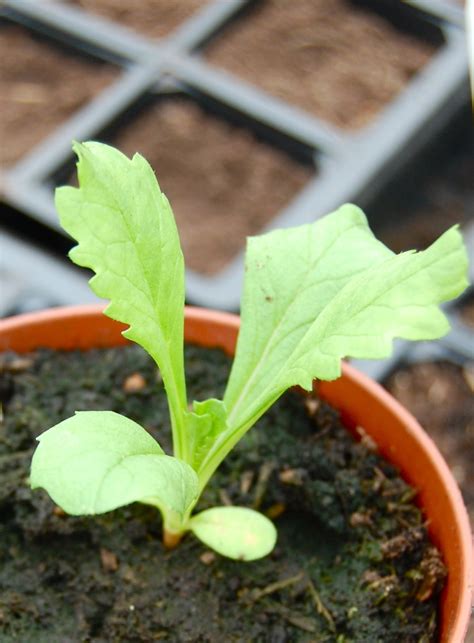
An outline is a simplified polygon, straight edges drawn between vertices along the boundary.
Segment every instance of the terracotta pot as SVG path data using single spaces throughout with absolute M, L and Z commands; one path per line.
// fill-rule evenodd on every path
M 419 490 L 418 499 L 428 519 L 431 538 L 441 551 L 449 571 L 447 582 L 441 598 L 440 642 L 461 643 L 464 639 L 469 620 L 472 584 L 472 545 L 468 517 L 458 488 L 445 462 L 434 444 L 411 415 L 380 386 L 345 363 L 342 377 L 334 382 L 322 382 L 317 385 L 320 394 L 341 411 L 343 419 L 351 430 L 360 425 L 376 441 L 382 454 L 400 469 L 405 479 Z M 67 349 L 116 346 L 128 342 L 119 333 L 124 327 L 103 315 L 101 306 L 93 305 L 65 308 L 24 315 L 0 321 L 0 350 L 30 351 L 38 347 Z M 230 314 L 189 307 L 186 312 L 185 337 L 187 342 L 210 347 L 222 347 L 229 355 L 233 353 L 239 326 L 239 317 Z

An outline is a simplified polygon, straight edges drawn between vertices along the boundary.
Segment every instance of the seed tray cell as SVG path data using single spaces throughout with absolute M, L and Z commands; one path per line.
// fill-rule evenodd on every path
M 129 0 L 125 3 L 114 0 L 62 0 L 67 4 L 118 23 L 122 24 L 128 28 L 143 34 L 151 38 L 160 38 L 165 37 L 191 16 L 203 5 L 202 0 L 186 0 L 186 2 L 178 2 L 174 0 L 133 0 Z
M 459 314 L 461 322 L 470 328 L 474 330 L 474 292 L 473 295 L 465 297 L 460 303 L 459 310 Z
M 1 248 L 0 257 L 0 280 L 1 284 L 0 317 L 23 313 L 55 306 L 97 302 L 98 300 L 89 288 L 87 273 L 83 270 L 79 270 L 28 241 L 20 238 L 4 227 L 0 227 Z
M 5 20 L 0 20 L 0 138 L 2 142 L 0 149 L 0 166 L 11 166 L 71 115 L 89 102 L 118 76 L 117 68 L 60 45 L 22 26 Z
M 145 156 L 159 177 L 161 186 L 173 205 L 187 267 L 202 275 L 211 275 L 231 262 L 235 255 L 243 251 L 246 237 L 260 232 L 292 199 L 315 174 L 312 157 L 303 148 L 291 154 L 282 147 L 266 142 L 262 129 L 257 133 L 245 125 L 241 118 L 224 118 L 222 113 L 195 93 L 185 92 L 144 96 L 140 109 L 136 107 L 109 130 L 93 137 L 112 144 L 131 157 L 137 151 Z
M 70 143 L 72 139 L 83 140 L 97 136 L 139 104 L 144 95 L 167 86 L 188 87 L 211 102 L 226 119 L 232 112 L 247 120 L 254 130 L 270 133 L 276 146 L 306 150 L 319 169 L 290 201 L 282 200 L 282 208 L 269 223 L 268 227 L 295 225 L 313 220 L 347 200 L 365 207 L 370 204 L 386 182 L 438 132 L 443 128 L 469 99 L 464 33 L 461 27 L 462 10 L 443 0 L 434 2 L 387 0 L 383 2 L 349 2 L 350 6 L 363 13 L 371 4 L 371 11 L 381 7 L 400 33 L 402 40 L 421 37 L 427 48 L 422 55 L 421 68 L 367 126 L 351 132 L 269 93 L 262 82 L 246 82 L 208 61 L 206 52 L 233 23 L 251 19 L 258 0 L 215 0 L 204 3 L 181 24 L 160 39 L 146 37 L 133 29 L 76 8 L 69 3 L 40 0 L 3 0 L 0 14 L 61 39 L 83 51 L 88 50 L 104 60 L 117 60 L 123 70 L 117 80 L 35 147 L 5 173 L 2 186 L 4 201 L 56 231 L 58 227 L 52 199 L 53 177 L 65 172 L 71 158 Z M 189 302 L 234 310 L 238 308 L 243 272 L 242 253 L 210 277 L 190 271 L 186 281 Z
M 419 18 L 419 12 L 413 8 L 404 8 L 392 2 L 381 3 L 315 0 L 299 0 L 297 12 L 293 4 L 279 0 L 262 0 L 249 4 L 249 10 L 233 22 L 204 47 L 203 54 L 209 62 L 225 69 L 249 82 L 260 86 L 271 94 L 344 129 L 358 129 L 370 123 L 377 114 L 402 91 L 411 78 L 425 66 L 443 42 L 442 33 L 436 26 Z
M 474 362 L 458 365 L 452 363 L 447 357 L 442 355 L 437 358 L 401 365 L 384 383 L 387 389 L 418 419 L 420 423 L 437 444 L 461 489 L 472 524 L 474 527 L 474 471 L 472 464 L 474 457 L 474 427 L 472 421 L 474 414 Z

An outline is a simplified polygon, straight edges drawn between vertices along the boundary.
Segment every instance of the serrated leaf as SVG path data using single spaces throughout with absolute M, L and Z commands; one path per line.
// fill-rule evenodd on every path
M 241 561 L 252 561 L 268 555 L 274 548 L 277 538 L 277 534 L 274 524 L 262 514 L 251 509 L 243 507 L 225 506 L 227 507 L 214 507 L 194 515 L 190 520 L 188 525 L 190 530 L 205 544 L 224 556 Z
M 459 232 L 453 227 L 426 251 L 395 255 L 373 237 L 363 213 L 355 206 L 347 205 L 313 224 L 252 238 L 248 241 L 245 286 L 242 307 L 242 322 L 234 364 L 224 399 L 228 410 L 228 423 L 232 430 L 251 425 L 287 388 L 298 384 L 309 391 L 314 378 L 333 379 L 339 376 L 341 358 L 349 356 L 361 358 L 378 358 L 390 355 L 392 338 L 433 339 L 446 333 L 449 325 L 437 305 L 460 294 L 466 286 L 467 258 Z
M 206 456 L 214 445 L 219 435 L 225 431 L 226 427 L 227 412 L 224 403 L 216 399 L 212 398 L 202 402 L 193 402 L 193 412 L 186 415 L 186 426 L 189 443 L 189 462 L 198 473 L 200 467 Z
M 191 467 L 178 459 L 165 455 L 158 443 L 141 427 L 130 419 L 109 411 L 91 411 L 78 413 L 38 436 L 39 444 L 33 456 L 30 481 L 32 488 L 43 487 L 55 502 L 69 514 L 78 515 L 103 513 L 136 501 L 153 504 L 160 508 L 164 514 L 182 517 L 197 497 L 198 489 L 197 476 Z
M 62 227 L 79 242 L 69 255 L 77 265 L 91 268 L 96 274 L 90 281 L 91 288 L 98 296 L 111 300 L 104 314 L 129 326 L 124 335 L 142 346 L 155 360 L 159 366 L 168 395 L 174 428 L 182 422 L 181 416 L 186 407 L 186 396 L 183 361 L 184 262 L 174 219 L 168 200 L 160 190 L 153 171 L 145 159 L 137 153 L 131 160 L 115 149 L 100 143 L 90 142 L 73 146 L 78 156 L 78 172 L 80 188 L 63 187 L 56 190 L 56 203 Z M 183 444 L 177 444 L 178 456 L 183 448 Z M 174 439 L 180 440 L 174 429 Z

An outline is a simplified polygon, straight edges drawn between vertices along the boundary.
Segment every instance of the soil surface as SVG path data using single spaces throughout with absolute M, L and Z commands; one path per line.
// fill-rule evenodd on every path
M 315 172 L 311 166 L 300 163 L 284 152 L 255 137 L 250 130 L 230 123 L 210 114 L 189 100 L 174 98 L 159 102 L 145 110 L 111 140 L 112 144 L 131 157 L 137 151 L 145 156 L 155 170 L 161 187 L 170 200 L 176 217 L 187 266 L 203 274 L 212 274 L 223 268 L 245 245 L 246 236 L 259 233 L 298 192 Z
M 417 419 L 438 445 L 461 489 L 474 529 L 474 363 L 469 363 L 462 368 L 446 362 L 419 363 L 399 370 L 385 383 L 388 389 Z
M 201 8 L 206 4 L 201 0 L 129 0 L 125 2 L 121 0 L 63 0 L 83 9 L 124 25 L 153 38 L 166 36 L 194 13 L 197 9 Z
M 77 409 L 109 409 L 121 412 L 146 427 L 169 453 L 168 413 L 159 374 L 145 353 L 136 347 L 121 349 L 55 354 L 47 350 L 31 356 L 3 357 L 1 393 L 4 417 L 0 429 L 0 637 L 3 642 L 104 641 L 253 641 L 424 642 L 436 640 L 436 598 L 445 573 L 436 549 L 427 541 L 422 516 L 413 503 L 414 492 L 397 475 L 395 469 L 376 454 L 369 440 L 356 443 L 338 421 L 337 414 L 323 403 L 289 392 L 273 407 L 224 462 L 202 498 L 201 508 L 216 504 L 231 503 L 256 507 L 275 518 L 280 536 L 275 551 L 264 560 L 242 564 L 215 555 L 190 536 L 175 551 L 165 552 L 160 542 L 161 523 L 157 511 L 139 503 L 98 517 L 81 518 L 65 516 L 41 490 L 30 491 L 27 480 L 34 438 L 46 428 L 72 414 Z M 189 395 L 199 399 L 222 394 L 230 360 L 219 351 L 188 348 L 186 354 Z
M 75 111 L 88 102 L 118 75 L 118 71 L 111 65 L 75 53 L 23 27 L 0 20 L 0 141 L 0 165 L 9 165 L 20 159 Z
M 403 89 L 412 76 L 427 63 L 436 48 L 432 44 L 399 29 L 387 19 L 361 5 L 345 0 L 298 0 L 296 12 L 294 3 L 284 0 L 263 0 L 255 3 L 254 11 L 247 11 L 205 47 L 205 55 L 208 61 L 237 75 L 274 95 L 342 128 L 359 128 L 369 123 L 379 111 Z

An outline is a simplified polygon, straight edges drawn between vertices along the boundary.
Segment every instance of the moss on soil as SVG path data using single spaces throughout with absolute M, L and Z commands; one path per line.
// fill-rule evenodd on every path
M 141 349 L 131 348 L 69 353 L 42 351 L 31 356 L 3 356 L 0 389 L 4 415 L 0 430 L 0 640 L 6 642 L 97 641 L 251 641 L 424 642 L 436 640 L 437 596 L 445 574 L 438 552 L 426 538 L 423 517 L 413 503 L 414 492 L 397 476 L 397 472 L 365 443 L 356 443 L 339 423 L 336 413 L 324 404 L 290 393 L 275 405 L 226 460 L 203 496 L 200 507 L 226 502 L 257 507 L 276 518 L 280 538 L 273 555 L 254 563 L 239 563 L 216 556 L 190 536 L 175 551 L 165 552 L 160 541 L 160 518 L 153 508 L 136 504 L 99 517 L 75 518 L 64 515 L 41 490 L 32 492 L 26 483 L 35 436 L 78 409 L 109 409 L 121 412 L 144 425 L 169 450 L 169 422 L 165 399 L 158 371 Z M 188 347 L 186 358 L 190 396 L 198 399 L 221 394 L 230 362 L 221 352 Z

